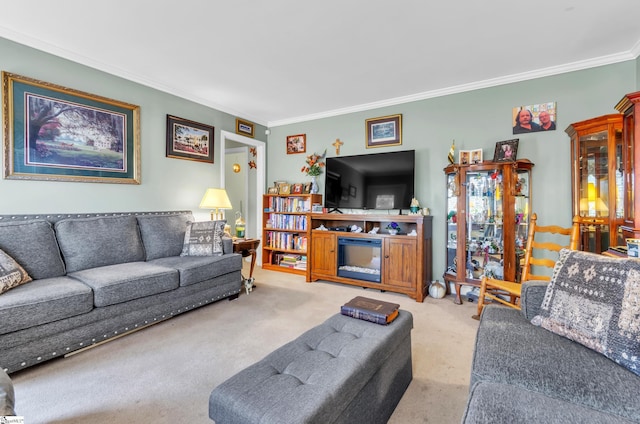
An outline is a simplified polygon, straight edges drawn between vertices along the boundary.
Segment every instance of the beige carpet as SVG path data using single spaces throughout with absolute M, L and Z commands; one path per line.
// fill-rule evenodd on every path
M 397 303 L 414 315 L 414 328 L 412 332 L 413 380 L 389 422 L 396 424 L 419 423 L 459 423 L 466 402 L 473 345 L 478 322 L 470 318 L 475 312 L 476 304 L 454 305 L 451 296 L 440 300 L 426 298 L 424 303 L 418 303 L 403 295 L 325 282 L 305 283 L 303 277 L 259 269 L 255 272 L 257 288 L 249 295 L 242 294 L 236 301 L 223 300 L 73 356 L 56 360 L 13 374 L 17 400 L 16 410 L 28 424 L 187 423 L 213 423 L 208 417 L 208 397 L 214 387 L 237 372 L 260 359 L 273 350 L 338 312 L 341 305 L 355 296 L 361 295 Z

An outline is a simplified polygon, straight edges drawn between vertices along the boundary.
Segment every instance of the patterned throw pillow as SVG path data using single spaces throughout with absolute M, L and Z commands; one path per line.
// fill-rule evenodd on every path
M 24 269 L 10 256 L 0 249 L 0 294 L 5 292 L 24 283 L 32 281 L 32 279 Z
M 217 256 L 223 254 L 223 250 L 222 237 L 226 220 L 219 221 L 208 221 L 188 223 L 184 239 L 183 249 L 180 256 Z
M 539 315 L 532 318 L 532 323 L 583 345 L 600 353 L 636 374 L 640 376 L 640 261 L 634 259 L 616 258 L 585 252 L 563 249 L 555 266 L 551 281 L 546 291 Z

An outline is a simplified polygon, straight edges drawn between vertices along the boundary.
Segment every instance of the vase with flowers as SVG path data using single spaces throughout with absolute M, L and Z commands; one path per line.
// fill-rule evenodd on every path
M 312 177 L 311 188 L 311 193 L 314 194 L 318 193 L 319 189 L 316 181 L 316 177 L 320 175 L 325 165 L 322 161 L 326 155 L 326 151 L 321 155 L 314 153 L 306 157 L 306 164 L 301 168 L 301 172 L 303 172 L 307 175 Z
M 398 223 L 394 222 L 391 222 L 387 224 L 386 229 L 387 229 L 389 234 L 392 235 L 396 235 L 399 231 L 400 227 Z

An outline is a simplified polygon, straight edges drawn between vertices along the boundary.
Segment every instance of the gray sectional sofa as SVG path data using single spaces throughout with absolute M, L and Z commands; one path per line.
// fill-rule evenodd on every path
M 598 352 L 539 326 L 533 325 L 530 320 L 540 315 L 548 284 L 540 282 L 528 282 L 523 284 L 521 301 L 522 311 L 489 304 L 483 311 L 477 335 L 471 373 L 470 392 L 462 422 L 466 424 L 475 423 L 563 423 L 640 423 L 640 376 L 634 373 Z
M 221 299 L 237 297 L 241 289 L 241 255 L 232 253 L 232 241 L 228 238 L 222 238 L 223 254 L 211 256 L 182 256 L 186 230 L 194 218 L 190 211 L 128 213 L 32 215 L 18 216 L 0 215 L 0 248 L 25 269 L 34 280 L 0 294 L 0 368 L 11 373 L 169 318 Z

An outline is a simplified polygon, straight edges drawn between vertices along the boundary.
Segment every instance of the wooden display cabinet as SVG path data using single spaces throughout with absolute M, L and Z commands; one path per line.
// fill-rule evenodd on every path
M 496 162 L 486 161 L 479 164 L 465 165 L 451 165 L 445 168 L 447 187 L 446 262 L 447 268 L 443 276 L 448 288 L 449 284 L 454 282 L 456 290 L 455 304 L 462 304 L 461 289 L 463 285 L 479 287 L 483 274 L 511 281 L 518 281 L 521 272 L 519 263 L 523 257 L 528 231 L 529 215 L 531 211 L 531 171 L 534 164 L 525 158 L 513 162 Z
M 311 214 L 311 226 L 310 275 L 308 281 L 324 280 L 405 294 L 422 303 L 427 292 L 428 285 L 431 281 L 432 253 L 432 217 L 419 215 Z M 396 222 L 400 228 L 398 234 L 392 236 L 386 228 L 389 222 Z M 378 228 L 377 233 L 370 233 L 374 228 Z M 361 228 L 360 232 L 352 231 Z
M 263 220 L 264 226 L 262 232 L 262 268 L 266 269 L 305 275 L 309 279 L 308 255 L 307 253 L 310 240 L 310 217 L 313 204 L 322 204 L 322 194 L 307 194 L 271 195 L 263 195 Z
M 610 247 L 625 244 L 620 227 L 623 223 L 624 203 L 624 155 L 622 131 L 623 123 L 623 114 L 610 114 L 571 124 L 564 131 L 570 136 L 571 142 L 572 215 L 591 218 L 590 224 L 581 226 L 581 237 L 580 250 L 601 253 Z
M 635 148 L 635 140 L 640 140 L 640 118 L 636 119 L 636 115 L 640 116 L 640 92 L 636 92 L 625 95 L 615 107 L 623 116 L 622 136 L 623 140 L 623 162 L 622 170 L 624 183 L 623 214 L 623 221 L 620 228 L 623 238 L 640 238 L 640 184 L 634 184 L 635 181 L 640 181 L 640 167 L 634 164 L 640 164 L 640 148 Z

